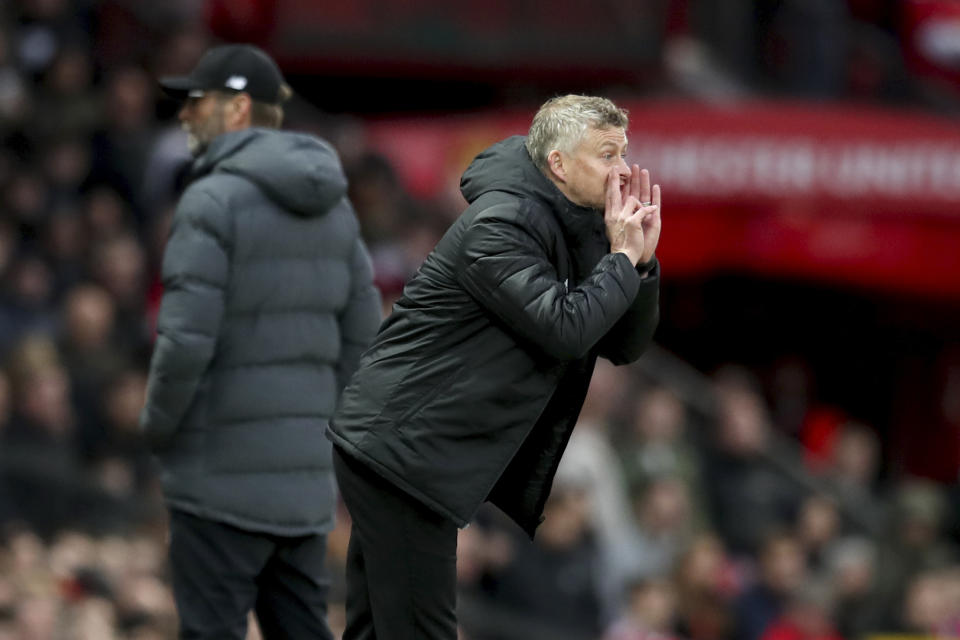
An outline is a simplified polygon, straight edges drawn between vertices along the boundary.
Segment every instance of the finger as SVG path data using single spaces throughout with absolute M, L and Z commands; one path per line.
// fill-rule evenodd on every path
M 660 223 L 660 215 L 659 210 L 655 207 L 651 206 L 641 213 L 641 221 L 644 228 L 658 227 Z
M 661 213 L 660 208 L 656 205 L 652 205 L 649 207 L 645 207 L 642 219 L 642 225 L 645 231 L 651 229 L 660 229 Z
M 656 210 L 652 207 L 645 207 L 639 206 L 634 210 L 629 212 L 625 210 L 624 218 L 626 222 L 630 223 L 637 224 L 653 211 Z
M 630 190 L 630 194 L 642 200 L 640 188 L 641 184 L 641 171 L 638 165 L 634 164 L 631 168 L 631 175 L 630 179 L 631 185 Z
M 659 216 L 660 208 L 660 190 L 659 185 L 655 185 L 652 189 L 652 194 L 650 204 L 644 206 L 641 202 L 642 210 L 647 217 L 655 213 Z
M 616 169 L 611 169 L 608 173 L 607 177 L 606 194 L 606 216 L 617 216 L 622 207 L 622 196 L 620 188 L 620 178 Z
M 650 248 L 655 248 L 661 232 L 661 219 L 658 213 L 654 213 L 649 215 L 641 223 L 640 227 L 644 237 L 646 240 L 650 241 Z
M 651 202 L 651 196 L 650 175 L 648 169 L 643 169 L 640 173 L 640 183 L 638 191 L 641 202 Z
M 639 199 L 631 195 L 626 200 L 623 204 L 620 214 L 620 219 L 628 219 L 642 209 Z

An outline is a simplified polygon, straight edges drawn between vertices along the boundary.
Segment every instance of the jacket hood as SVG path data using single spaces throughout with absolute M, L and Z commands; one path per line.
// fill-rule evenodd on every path
M 485 193 L 496 191 L 508 193 L 524 198 L 531 198 L 543 201 L 558 218 L 569 243 L 577 247 L 589 243 L 602 247 L 606 243 L 602 212 L 595 209 L 574 204 L 534 165 L 525 147 L 526 136 L 517 135 L 505 139 L 493 145 L 479 154 L 463 174 L 460 185 L 463 196 L 471 203 Z
M 312 135 L 269 129 L 249 128 L 222 135 L 213 140 L 204 154 L 197 159 L 192 167 L 194 178 L 213 172 L 222 172 L 240 175 L 258 185 L 267 195 L 284 209 L 305 217 L 323 215 L 346 195 L 347 181 L 336 153 L 328 143 Z
M 532 197 L 552 203 L 559 197 L 566 200 L 556 187 L 533 163 L 525 147 L 526 136 L 511 136 L 491 146 L 476 156 L 461 178 L 460 189 L 467 201 L 471 203 L 485 193 L 492 191 L 500 191 L 524 197 Z

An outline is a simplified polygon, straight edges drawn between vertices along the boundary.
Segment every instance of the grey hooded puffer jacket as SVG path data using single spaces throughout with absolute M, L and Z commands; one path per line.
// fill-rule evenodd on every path
M 334 497 L 330 445 L 323 434 L 338 398 L 380 322 L 380 304 L 369 260 L 352 207 L 346 197 L 346 180 L 334 149 L 314 136 L 254 128 L 219 136 L 193 165 L 193 179 L 177 208 L 163 263 L 164 292 L 141 427 L 161 461 L 163 490 L 170 507 L 251 530 L 284 535 L 322 533 L 332 528 Z

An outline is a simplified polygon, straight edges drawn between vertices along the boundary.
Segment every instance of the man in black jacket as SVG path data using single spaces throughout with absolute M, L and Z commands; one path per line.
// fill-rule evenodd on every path
M 510 137 L 481 153 L 462 176 L 461 189 L 470 205 L 448 231 L 408 285 L 344 393 L 328 434 L 335 444 L 334 463 L 340 489 L 354 522 L 348 555 L 347 639 L 456 639 L 455 598 L 456 531 L 467 524 L 481 503 L 490 500 L 534 536 L 559 460 L 577 418 L 598 355 L 622 365 L 638 358 L 651 338 L 658 319 L 659 268 L 654 255 L 660 232 L 660 191 L 638 167 L 625 165 L 627 114 L 605 98 L 568 96 L 548 101 L 535 116 L 528 137 Z
M 163 262 L 164 291 L 141 426 L 162 464 L 162 484 L 170 513 L 172 578 L 183 638 L 245 638 L 248 611 L 254 609 L 265 638 L 332 638 L 325 620 L 327 581 L 324 569 L 327 533 L 332 529 L 335 493 L 330 444 L 323 434 L 338 397 L 380 322 L 379 296 L 372 283 L 372 271 L 353 210 L 346 197 L 346 180 L 333 147 L 313 136 L 279 131 L 283 98 L 289 92 L 275 63 L 258 48 L 231 44 L 208 51 L 188 77 L 162 79 L 165 91 L 186 100 L 180 114 L 195 159 L 190 183 L 177 207 Z

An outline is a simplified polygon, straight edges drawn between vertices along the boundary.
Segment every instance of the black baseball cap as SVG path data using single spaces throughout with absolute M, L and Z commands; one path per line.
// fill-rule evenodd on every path
M 201 95 L 205 91 L 216 90 L 244 92 L 250 95 L 253 100 L 269 104 L 277 104 L 283 101 L 282 89 L 285 85 L 282 74 L 273 59 L 260 48 L 246 44 L 232 44 L 214 47 L 205 52 L 191 72 L 184 76 L 170 76 L 161 78 L 159 84 L 167 95 L 180 100 Z

